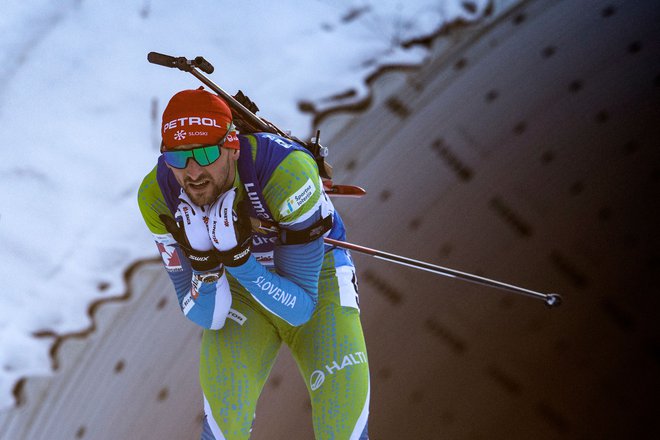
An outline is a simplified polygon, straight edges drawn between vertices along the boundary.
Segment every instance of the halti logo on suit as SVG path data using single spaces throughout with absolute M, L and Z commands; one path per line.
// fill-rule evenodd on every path
M 348 354 L 343 357 L 341 364 L 334 360 L 331 364 L 325 365 L 323 368 L 327 371 L 327 375 L 332 375 L 336 372 L 342 370 L 346 367 L 364 363 L 366 363 L 367 359 L 365 353 L 361 352 L 354 353 Z M 326 377 L 326 373 L 322 370 L 315 370 L 310 377 L 310 387 L 313 392 L 322 386 Z

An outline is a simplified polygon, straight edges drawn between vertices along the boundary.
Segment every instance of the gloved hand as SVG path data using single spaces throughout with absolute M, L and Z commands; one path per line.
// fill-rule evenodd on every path
M 231 189 L 219 197 L 210 207 L 208 231 L 213 247 L 219 251 L 220 262 L 230 267 L 240 266 L 246 262 L 251 252 L 250 247 L 252 240 L 252 230 L 247 207 L 243 202 L 239 202 L 238 213 L 233 209 L 236 193 L 236 189 Z
M 169 216 L 162 214 L 159 217 L 164 224 L 166 229 L 170 232 L 186 256 L 190 261 L 192 268 L 197 271 L 204 272 L 218 268 L 220 262 L 216 251 L 213 246 L 207 229 L 208 215 L 208 210 L 198 206 L 192 202 L 184 191 L 182 190 L 179 198 L 180 202 L 176 214 L 177 221 Z

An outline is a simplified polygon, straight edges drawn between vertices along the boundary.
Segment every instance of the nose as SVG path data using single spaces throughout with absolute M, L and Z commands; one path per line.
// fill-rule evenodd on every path
M 187 165 L 185 169 L 187 176 L 192 180 L 197 180 L 204 172 L 203 167 L 198 164 L 193 158 L 189 158 Z

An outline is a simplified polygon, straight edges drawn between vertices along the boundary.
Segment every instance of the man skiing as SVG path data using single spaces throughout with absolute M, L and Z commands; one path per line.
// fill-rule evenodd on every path
M 145 222 L 153 235 L 185 316 L 204 329 L 200 354 L 200 378 L 205 410 L 202 439 L 246 439 L 250 434 L 256 403 L 283 341 L 289 347 L 308 388 L 312 406 L 314 432 L 317 439 L 366 439 L 369 398 L 369 372 L 365 344 L 360 322 L 355 270 L 348 251 L 324 245 L 323 235 L 344 241 L 346 233 L 340 217 L 324 191 L 315 160 L 303 147 L 285 138 L 266 133 L 237 134 L 229 107 L 219 96 L 200 89 L 182 91 L 174 95 L 163 112 L 161 157 L 139 188 L 138 201 Z M 278 233 L 253 233 L 249 217 L 277 224 Z

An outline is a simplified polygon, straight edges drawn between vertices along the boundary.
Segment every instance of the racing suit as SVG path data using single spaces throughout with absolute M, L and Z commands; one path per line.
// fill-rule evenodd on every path
M 187 318 L 204 328 L 200 353 L 200 382 L 203 393 L 205 413 L 202 439 L 249 439 L 258 398 L 271 370 L 282 342 L 287 344 L 305 381 L 311 399 L 314 431 L 317 439 L 367 439 L 367 423 L 370 391 L 367 352 L 360 322 L 355 269 L 348 251 L 323 244 L 322 237 L 300 244 L 282 244 L 277 235 L 253 234 L 252 254 L 243 265 L 226 269 L 226 277 L 219 281 L 201 282 L 195 278 L 189 262 L 159 218 L 161 214 L 174 216 L 181 188 L 161 157 L 158 163 L 144 179 L 138 193 L 138 203 L 145 222 L 155 240 L 166 270 L 174 285 L 180 307 Z M 243 199 L 250 204 L 252 216 L 272 221 L 293 236 L 296 231 L 307 230 L 325 217 L 332 216 L 332 229 L 325 235 L 342 240 L 346 238 L 343 222 L 324 192 L 315 161 L 306 150 L 287 139 L 264 133 L 240 135 L 240 154 L 233 186 L 237 189 L 236 204 Z

